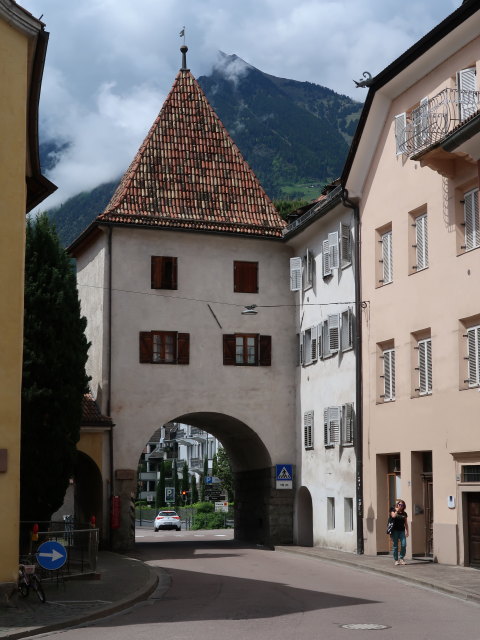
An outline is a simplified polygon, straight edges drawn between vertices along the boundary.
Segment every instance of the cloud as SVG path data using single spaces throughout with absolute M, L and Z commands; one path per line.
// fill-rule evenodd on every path
M 65 201 L 69 196 L 116 177 L 126 169 L 159 110 L 181 65 L 179 32 L 185 24 L 189 50 L 187 62 L 196 77 L 209 73 L 218 60 L 218 50 L 236 55 L 255 67 L 273 75 L 317 83 L 363 101 L 366 91 L 354 89 L 353 80 L 358 80 L 364 71 L 376 74 L 461 4 L 461 0 L 404 0 L 401 4 L 396 0 L 245 0 L 240 3 L 229 0 L 191 0 L 181 3 L 176 0 L 89 0 L 75 3 L 56 0 L 19 0 L 35 16 L 42 14 L 50 35 L 41 100 L 40 139 L 68 143 L 49 176 L 60 188 L 42 207 Z M 249 68 L 240 60 L 227 58 L 223 70 L 233 83 Z

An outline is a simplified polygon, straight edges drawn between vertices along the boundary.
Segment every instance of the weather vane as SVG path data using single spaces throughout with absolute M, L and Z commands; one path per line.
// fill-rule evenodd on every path
M 181 31 L 180 30 L 179 37 L 181 37 L 182 38 L 183 36 L 183 43 L 185 46 L 185 27 L 184 25 Z

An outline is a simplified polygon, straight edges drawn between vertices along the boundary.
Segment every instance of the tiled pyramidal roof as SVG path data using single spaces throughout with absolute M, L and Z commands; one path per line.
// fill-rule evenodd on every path
M 163 107 L 108 205 L 96 221 L 169 228 L 238 233 L 270 237 L 281 237 L 285 224 L 211 106 L 202 90 L 189 70 L 181 69 L 178 74 Z

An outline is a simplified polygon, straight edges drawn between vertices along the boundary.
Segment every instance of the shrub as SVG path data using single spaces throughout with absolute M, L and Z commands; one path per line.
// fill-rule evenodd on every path
M 225 518 L 223 513 L 215 512 L 206 513 L 198 512 L 197 513 L 192 524 L 192 530 L 207 529 L 217 529 L 225 527 Z
M 196 510 L 197 514 L 202 514 L 213 513 L 215 508 L 214 503 L 210 502 L 199 502 L 193 505 L 192 505 Z

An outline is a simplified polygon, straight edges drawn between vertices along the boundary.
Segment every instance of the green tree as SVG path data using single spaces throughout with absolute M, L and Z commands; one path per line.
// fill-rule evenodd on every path
M 177 505 L 181 504 L 179 485 L 179 481 L 177 465 L 177 459 L 173 459 L 172 470 L 173 481 L 174 493 L 174 497 L 175 505 Z
M 156 488 L 156 509 L 158 510 L 165 505 L 165 485 L 166 487 L 165 478 L 165 464 L 164 460 L 161 460 L 158 466 L 159 468 L 159 477 Z
M 81 316 L 75 274 L 70 258 L 60 246 L 56 232 L 47 215 L 43 214 L 27 222 L 26 243 L 23 380 L 22 385 L 21 470 L 21 520 L 46 521 L 62 505 L 66 489 L 73 472 L 76 453 L 76 444 L 79 440 L 83 395 L 88 389 L 88 379 L 85 370 L 89 345 L 85 337 L 86 319 Z
M 189 494 L 190 490 L 189 469 L 188 465 L 185 460 L 182 469 L 181 489 L 182 495 L 182 499 L 185 503 L 189 502 L 190 496 Z M 183 498 L 183 492 L 186 491 L 185 498 Z
M 199 496 L 196 478 L 197 477 L 193 476 L 191 478 L 191 503 L 194 504 L 198 502 L 199 500 Z
M 212 461 L 212 476 L 216 476 L 218 475 L 218 471 L 217 454 L 214 454 Z
M 217 473 L 222 485 L 222 488 L 227 492 L 229 501 L 234 502 L 234 481 L 230 461 L 224 448 L 219 448 L 217 454 L 217 463 L 218 469 Z

